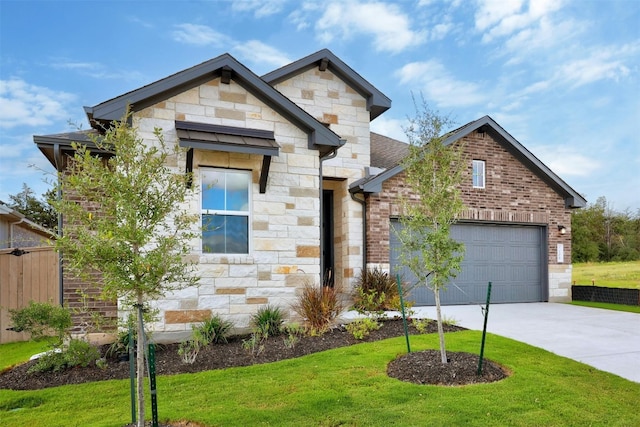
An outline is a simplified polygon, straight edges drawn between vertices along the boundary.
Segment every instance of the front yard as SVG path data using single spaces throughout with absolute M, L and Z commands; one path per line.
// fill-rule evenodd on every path
M 233 426 L 242 425 L 307 426 L 377 426 L 398 425 L 402 426 L 499 425 L 522 426 L 612 425 L 625 426 L 640 425 L 640 414 L 637 409 L 640 385 L 531 346 L 489 334 L 484 356 L 507 367 L 513 375 L 497 383 L 459 387 L 426 386 L 398 381 L 386 375 L 386 365 L 398 355 L 406 352 L 404 337 L 344 347 L 289 360 L 247 367 L 158 377 L 159 412 L 161 420 L 198 422 L 197 426 Z M 130 422 L 129 380 L 107 381 L 29 391 L 0 390 L 0 422 L 7 426 L 122 426 Z M 478 352 L 481 334 L 473 330 L 446 334 L 448 351 Z M 437 348 L 437 334 L 412 336 L 411 343 L 413 351 Z M 0 353 L 5 353 L 5 347 L 0 345 Z

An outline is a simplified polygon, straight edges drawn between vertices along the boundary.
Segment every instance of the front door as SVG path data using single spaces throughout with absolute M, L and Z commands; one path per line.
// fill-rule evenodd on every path
M 323 285 L 334 287 L 334 235 L 333 210 L 334 206 L 333 201 L 333 190 L 328 190 L 324 189 L 322 196 L 322 253 Z

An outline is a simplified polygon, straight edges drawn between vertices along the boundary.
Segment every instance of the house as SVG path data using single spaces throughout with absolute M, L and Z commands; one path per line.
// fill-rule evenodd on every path
M 465 244 L 465 256 L 460 274 L 450 282 L 440 299 L 443 304 L 466 304 L 486 302 L 487 284 L 492 281 L 491 301 L 496 303 L 549 301 L 560 302 L 571 300 L 571 210 L 586 206 L 586 200 L 562 180 L 490 117 L 485 116 L 447 134 L 443 144 L 462 144 L 468 165 L 460 193 L 466 208 L 452 228 L 452 237 Z M 400 243 L 394 229 L 400 227 L 398 195 L 410 196 L 411 192 L 404 184 L 404 167 L 401 162 L 408 152 L 408 146 L 373 133 L 371 140 L 372 166 L 385 169 L 381 173 L 363 178 L 350 185 L 350 192 L 361 199 L 366 207 L 365 224 L 367 244 L 367 266 L 400 273 L 406 282 L 415 285 L 415 279 L 409 270 L 400 265 Z M 435 305 L 433 293 L 424 287 L 416 287 L 410 295 L 417 305 Z
M 197 195 L 190 201 L 189 210 L 200 213 L 205 230 L 192 247 L 199 264 L 200 287 L 181 290 L 155 302 L 160 318 L 153 326 L 157 332 L 190 331 L 190 325 L 217 312 L 243 328 L 259 306 L 272 303 L 287 309 L 305 283 L 324 282 L 338 287 L 347 296 L 356 277 L 366 266 L 394 267 L 391 231 L 397 212 L 393 193 L 402 181 L 402 143 L 371 133 L 369 123 L 391 107 L 391 100 L 328 50 L 324 49 L 260 77 L 228 54 L 223 55 L 130 92 L 85 109 L 92 131 L 34 137 L 34 142 L 57 169 L 63 171 L 65 156 L 71 153 L 71 141 L 87 142 L 87 133 L 98 132 L 103 124 L 121 118 L 129 105 L 140 137 L 153 141 L 153 128 L 161 128 L 167 142 L 177 141 L 188 150 L 170 166 L 178 173 L 193 171 Z M 485 160 L 485 188 L 464 190 L 470 209 L 465 221 L 520 227 L 534 226 L 542 235 L 537 243 L 540 254 L 539 301 L 567 298 L 570 278 L 570 210 L 585 201 L 488 117 L 459 129 L 452 140 L 467 139 L 478 141 L 479 160 Z M 73 306 L 75 288 L 87 285 L 65 275 L 65 299 Z M 108 316 L 116 316 L 116 303 L 106 303 L 98 309 Z M 547 294 L 543 289 L 552 274 L 558 289 Z M 564 244 L 562 262 L 555 262 L 556 244 Z M 551 228 L 564 223 L 568 232 L 560 236 Z M 496 154 L 488 158 L 487 146 Z M 529 188 L 520 188 L 529 179 Z

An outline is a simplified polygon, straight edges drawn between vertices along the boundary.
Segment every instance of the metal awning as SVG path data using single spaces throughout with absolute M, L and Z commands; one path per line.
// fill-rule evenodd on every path
M 278 156 L 280 147 L 276 142 L 273 132 L 259 129 L 243 128 L 182 121 L 176 121 L 175 124 L 180 146 L 188 148 L 187 157 L 186 172 L 193 172 L 193 150 L 196 149 L 212 151 L 231 152 L 262 155 L 263 159 L 260 175 L 260 193 L 265 193 L 267 180 L 272 156 Z

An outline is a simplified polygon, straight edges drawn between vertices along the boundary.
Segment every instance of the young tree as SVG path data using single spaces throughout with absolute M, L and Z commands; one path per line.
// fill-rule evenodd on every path
M 401 199 L 403 208 L 401 221 L 402 229 L 398 234 L 402 243 L 401 262 L 409 268 L 419 281 L 434 292 L 436 307 L 441 358 L 443 365 L 447 362 L 440 301 L 440 291 L 444 289 L 451 278 L 455 277 L 460 270 L 464 252 L 464 245 L 450 238 L 450 228 L 464 207 L 461 199 L 459 187 L 465 167 L 461 147 L 453 144 L 446 146 L 442 134 L 443 127 L 452 125 L 450 119 L 439 115 L 428 108 L 424 100 L 421 108 L 405 130 L 410 144 L 409 155 L 404 162 L 407 184 L 418 198 L 410 198 L 405 196 Z
M 179 289 L 197 284 L 198 280 L 192 264 L 186 260 L 190 251 L 189 242 L 195 235 L 197 215 L 189 214 L 184 207 L 190 191 L 187 186 L 187 175 L 174 173 L 166 166 L 169 159 L 174 161 L 181 151 L 177 144 L 167 148 L 160 130 L 155 128 L 155 141 L 144 141 L 138 137 L 136 129 L 130 125 L 131 116 L 128 112 L 120 121 L 114 121 L 102 136 L 93 139 L 94 148 L 74 143 L 75 154 L 65 172 L 59 174 L 58 185 L 64 197 L 52 203 L 64 219 L 63 235 L 55 241 L 56 248 L 62 253 L 65 268 L 91 282 L 99 281 L 103 297 L 109 299 L 117 298 L 121 307 L 135 308 L 139 312 L 153 300 L 172 290 Z M 143 427 L 145 414 L 143 389 L 144 373 L 144 335 L 143 318 L 137 317 L 137 376 L 138 426 Z M 106 156 L 96 156 L 96 148 L 102 153 L 111 153 Z M 95 271 L 102 273 L 96 278 Z
M 55 211 L 48 201 L 55 198 L 55 193 L 53 189 L 50 189 L 43 195 L 44 201 L 36 197 L 34 191 L 25 183 L 23 182 L 22 191 L 14 195 L 8 195 L 11 200 L 8 204 L 9 207 L 16 210 L 24 215 L 31 220 L 40 225 L 51 230 L 57 230 L 57 215 Z

